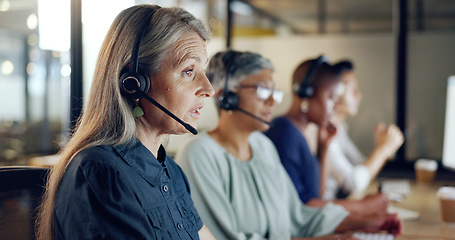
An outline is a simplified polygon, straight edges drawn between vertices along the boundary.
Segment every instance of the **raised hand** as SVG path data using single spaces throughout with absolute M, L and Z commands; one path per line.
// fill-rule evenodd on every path
M 328 146 L 333 138 L 336 134 L 337 133 L 337 129 L 335 125 L 333 123 L 329 122 L 328 123 L 319 127 L 318 137 L 318 141 L 319 145 L 324 146 Z
M 376 148 L 377 148 L 384 152 L 384 154 L 388 157 L 392 156 L 404 142 L 404 137 L 400 129 L 394 124 L 387 126 L 383 123 L 382 122 L 378 124 L 377 124 L 375 128 L 375 138 Z

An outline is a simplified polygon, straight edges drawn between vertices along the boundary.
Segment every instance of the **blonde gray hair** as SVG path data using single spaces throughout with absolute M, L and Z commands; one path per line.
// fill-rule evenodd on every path
M 67 167 L 75 155 L 82 150 L 96 145 L 116 145 L 125 143 L 136 137 L 136 130 L 141 123 L 133 117 L 129 100 L 122 97 L 119 87 L 119 79 L 122 73 L 128 68 L 135 39 L 143 20 L 155 12 L 146 28 L 140 48 L 138 64 L 140 70 L 148 75 L 159 73 L 164 60 L 172 55 L 176 43 L 181 36 L 190 32 L 195 32 L 206 42 L 209 38 L 209 32 L 203 23 L 188 12 L 181 8 L 176 7 L 170 8 L 162 8 L 158 6 L 143 4 L 124 9 L 116 18 L 108 31 L 103 43 L 98 57 L 87 106 L 80 118 L 74 132 L 66 146 L 60 152 L 61 158 L 51 170 L 48 179 L 42 203 L 39 210 L 36 235 L 38 239 L 53 239 L 54 212 L 53 210 L 58 187 Z

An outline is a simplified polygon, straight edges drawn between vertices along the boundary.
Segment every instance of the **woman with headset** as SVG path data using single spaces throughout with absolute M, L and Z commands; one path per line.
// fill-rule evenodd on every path
M 337 131 L 336 127 L 331 123 L 331 117 L 335 103 L 338 97 L 341 82 L 339 69 L 329 64 L 323 56 L 305 61 L 296 68 L 293 75 L 293 93 L 291 106 L 286 114 L 275 118 L 272 122 L 272 126 L 265 133 L 273 142 L 279 154 L 282 164 L 287 171 L 299 195 L 301 201 L 312 207 L 323 207 L 330 202 L 321 199 L 321 195 L 324 190 L 324 181 L 327 177 L 328 168 L 326 163 L 329 144 Z M 398 234 L 401 224 L 395 215 L 387 214 L 388 197 L 384 194 L 369 195 L 360 200 L 338 200 L 331 202 L 344 207 L 349 212 L 351 217 L 361 219 L 388 219 L 392 224 L 385 229 Z M 310 123 L 316 124 L 318 128 L 318 148 L 316 157 L 311 152 L 305 136 L 305 130 Z
M 189 186 L 183 171 L 167 156 L 162 144 L 170 134 L 183 134 L 194 129 L 205 98 L 213 96 L 213 90 L 204 72 L 207 56 L 205 44 L 210 34 L 202 22 L 181 8 L 161 8 L 155 5 L 138 5 L 123 10 L 112 23 L 100 51 L 87 105 L 70 140 L 62 151 L 60 161 L 52 168 L 40 212 L 37 235 L 39 239 L 210 239 L 214 238 L 203 224 L 191 200 Z
M 377 221 L 360 221 L 347 217 L 348 213 L 343 207 L 328 203 L 320 209 L 306 207 L 300 200 L 290 179 L 280 162 L 278 154 L 272 142 L 261 132 L 268 129 L 275 105 L 282 100 L 282 92 L 276 90 L 272 77 L 273 66 L 270 61 L 255 53 L 227 50 L 216 54 L 211 58 L 206 73 L 216 92 L 218 98 L 219 120 L 217 127 L 209 132 L 205 132 L 187 144 L 177 153 L 176 160 L 181 165 L 188 177 L 192 191 L 191 193 L 201 218 L 217 239 L 295 239 L 307 237 L 318 237 L 314 239 L 355 239 L 351 236 L 342 234 L 329 235 L 335 232 L 357 229 L 379 230 L 391 222 L 384 219 Z

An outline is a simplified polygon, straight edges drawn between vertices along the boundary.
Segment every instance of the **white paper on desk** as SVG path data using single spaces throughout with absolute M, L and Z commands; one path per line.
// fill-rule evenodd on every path
M 418 220 L 420 216 L 420 213 L 412 210 L 402 208 L 389 205 L 387 211 L 390 213 L 396 213 L 398 214 L 398 218 L 403 221 L 409 221 Z

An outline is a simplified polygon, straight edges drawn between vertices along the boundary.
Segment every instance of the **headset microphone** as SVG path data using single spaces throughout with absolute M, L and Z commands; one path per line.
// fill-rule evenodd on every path
M 272 123 L 265 120 L 251 113 L 240 108 L 238 108 L 236 109 L 243 113 L 257 120 L 269 125 L 270 127 L 272 124 Z
M 140 96 L 143 97 L 151 103 L 153 104 L 165 113 L 171 117 L 182 125 L 190 132 L 195 135 L 199 132 L 193 127 L 189 124 L 184 122 L 179 118 L 172 113 L 167 109 L 145 93 L 145 92 L 141 91 L 141 90 L 137 84 L 137 81 L 133 78 L 127 78 L 123 80 L 123 89 L 128 92 L 131 92 L 136 93 Z

